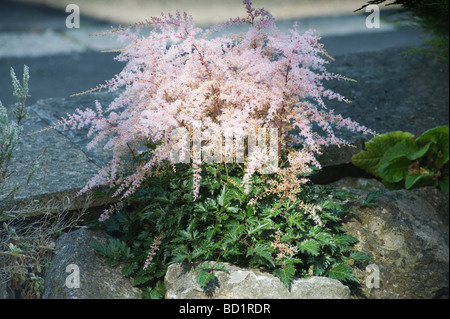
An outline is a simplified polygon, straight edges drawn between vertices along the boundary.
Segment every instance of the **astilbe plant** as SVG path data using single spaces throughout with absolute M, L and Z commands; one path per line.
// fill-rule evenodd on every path
M 77 110 L 59 123 L 74 129 L 88 126 L 92 139 L 88 146 L 93 148 L 103 142 L 106 149 L 112 149 L 112 159 L 80 192 L 84 192 L 105 183 L 119 200 L 102 214 L 100 227 L 120 238 L 106 245 L 98 244 L 95 249 L 113 264 L 124 263 L 123 274 L 134 278 L 135 285 L 145 286 L 144 296 L 161 298 L 164 294 L 164 278 L 169 263 L 209 261 L 227 262 L 243 266 L 268 268 L 288 287 L 293 276 L 328 276 L 339 280 L 356 281 L 349 262 L 368 260 L 368 256 L 352 249 L 356 239 L 344 233 L 341 221 L 348 212 L 340 196 L 334 197 L 329 191 L 312 186 L 307 177 L 320 165 L 316 158 L 324 145 L 347 143 L 335 135 L 334 130 L 342 128 L 369 133 L 374 132 L 325 108 L 325 100 L 332 99 L 348 102 L 344 97 L 323 87 L 326 80 L 347 80 L 344 76 L 329 73 L 325 67 L 330 58 L 312 30 L 301 35 L 295 27 L 287 35 L 279 32 L 271 15 L 266 10 L 253 8 L 250 1 L 243 0 L 248 15 L 244 18 L 236 18 L 204 30 L 195 26 L 191 17 L 186 14 L 170 15 L 107 32 L 132 41 L 118 56 L 118 60 L 127 62 L 123 71 L 111 80 L 91 90 L 120 90 L 118 97 L 105 109 L 97 101 L 95 109 Z M 269 175 L 264 170 L 272 159 L 260 144 L 265 142 L 262 137 L 254 149 L 244 154 L 244 163 L 221 161 L 211 163 L 195 156 L 196 149 L 189 150 L 192 161 L 178 163 L 171 152 L 180 146 L 172 134 L 182 128 L 190 134 L 194 145 L 200 131 L 203 142 L 210 141 L 219 135 L 250 143 L 254 131 L 261 129 L 271 129 L 270 144 L 278 146 L 277 158 L 280 164 Z M 196 267 L 198 284 L 206 288 L 214 277 L 214 271 L 224 270 L 223 264 L 207 265 Z M 248 25 L 247 33 L 233 34 L 226 29 L 236 25 Z M 153 27 L 146 38 L 137 36 L 143 27 Z M 199 142 L 208 151 L 220 144 Z
M 262 128 L 278 128 L 278 142 L 280 153 L 285 155 L 289 165 L 279 168 L 277 173 L 284 178 L 274 186 L 273 192 L 287 195 L 298 190 L 304 179 L 291 183 L 299 175 L 306 176 L 311 170 L 310 166 L 321 167 L 315 158 L 323 145 L 347 143 L 335 135 L 333 128 L 344 128 L 370 133 L 374 133 L 351 120 L 326 109 L 325 100 L 332 99 L 348 102 L 344 97 L 324 87 L 324 81 L 347 78 L 328 72 L 326 66 L 330 58 L 319 41 L 320 37 L 311 30 L 301 35 L 295 26 L 287 35 L 279 31 L 270 13 L 263 9 L 255 9 L 249 0 L 243 0 L 248 15 L 244 18 L 235 18 L 207 29 L 196 27 L 191 16 L 186 14 L 164 15 L 128 27 L 113 29 L 107 33 L 132 41 L 115 59 L 128 62 L 123 70 L 112 79 L 90 91 L 106 89 L 112 91 L 123 89 L 119 96 L 105 109 L 96 101 L 96 109 L 77 110 L 58 124 L 74 129 L 89 126 L 92 139 L 87 147 L 93 148 L 101 142 L 105 142 L 104 148 L 113 150 L 112 160 L 93 177 L 81 192 L 105 183 L 115 190 L 114 196 L 127 198 L 138 190 L 143 180 L 157 173 L 159 165 L 171 160 L 170 152 L 175 142 L 170 138 L 173 131 L 179 128 L 186 128 L 192 135 L 195 125 L 200 122 L 203 133 L 211 130 L 225 134 L 232 134 L 237 138 L 247 138 L 251 129 Z M 246 175 L 244 182 L 265 163 L 264 159 L 249 154 L 245 164 Z M 191 164 L 193 168 L 193 198 L 198 196 L 201 175 L 201 162 L 193 160 Z M 248 32 L 240 34 L 224 32 L 233 25 L 249 25 Z M 147 37 L 138 37 L 142 27 L 153 27 Z M 319 135 L 312 130 L 315 124 L 325 133 Z M 293 145 L 301 145 L 301 148 L 288 148 Z

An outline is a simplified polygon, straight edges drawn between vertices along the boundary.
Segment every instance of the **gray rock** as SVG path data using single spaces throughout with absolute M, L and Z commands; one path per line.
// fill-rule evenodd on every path
M 370 275 L 375 275 L 374 270 L 356 269 L 356 276 L 362 283 L 359 288 L 351 292 L 358 298 L 398 298 L 402 299 L 421 298 L 440 298 L 441 291 L 449 291 L 449 196 L 432 187 L 426 187 L 413 190 L 406 190 L 388 191 L 374 201 L 375 206 L 367 207 L 354 207 L 358 213 L 345 223 L 344 227 L 346 231 L 358 239 L 357 249 L 372 256 L 375 264 L 379 271 L 379 288 L 367 286 L 366 281 Z
M 7 299 L 11 298 L 10 297 L 9 295 L 7 282 L 0 282 L 0 300 Z
M 31 108 L 28 115 L 21 123 L 23 127 L 22 137 L 18 144 L 10 163 L 9 170 L 11 174 L 2 192 L 8 194 L 16 184 L 20 187 L 12 200 L 0 201 L 0 222 L 9 218 L 5 212 L 11 211 L 21 211 L 21 218 L 45 213 L 50 210 L 57 212 L 67 198 L 70 202 L 70 210 L 82 209 L 90 200 L 89 206 L 94 207 L 111 203 L 116 200 L 109 197 L 89 199 L 87 193 L 82 196 L 75 196 L 78 192 L 100 168 L 68 137 L 53 129 L 49 129 L 49 125 Z M 37 206 L 50 202 L 55 202 L 55 209 L 48 207 L 44 209 L 29 209 L 30 204 Z M 39 162 L 39 167 L 27 183 L 28 176 L 32 172 L 35 161 Z M 15 118 L 9 111 L 9 119 Z
M 346 177 L 341 179 L 331 184 L 341 189 L 347 190 L 351 190 L 358 193 L 365 194 L 369 192 L 383 191 L 387 191 L 387 189 L 381 182 L 374 178 L 370 179 L 370 178 Z
M 195 278 L 197 272 L 193 270 L 200 264 L 176 263 L 169 266 L 165 277 L 166 293 L 166 299 L 204 299 L 208 298 L 217 299 L 348 299 L 350 296 L 350 289 L 337 280 L 323 277 L 313 277 L 306 279 L 295 279 L 292 281 L 290 292 L 278 278 L 268 273 L 255 269 L 241 268 L 227 263 L 223 263 L 230 272 L 217 271 L 215 272 L 217 280 L 212 287 L 205 290 L 198 285 Z
M 80 229 L 64 234 L 57 240 L 55 249 L 56 255 L 52 260 L 51 264 L 44 275 L 44 291 L 42 295 L 42 299 L 134 299 L 141 298 L 141 291 L 133 286 L 132 280 L 123 276 L 119 267 L 111 267 L 104 264 L 104 259 L 95 253 L 94 249 L 89 245 L 94 242 L 107 242 L 109 236 L 99 231 L 90 230 L 86 228 L 80 228 Z M 73 265 L 77 265 L 79 272 L 79 281 L 70 279 L 75 278 L 76 272 Z M 78 281 L 79 287 L 75 287 Z

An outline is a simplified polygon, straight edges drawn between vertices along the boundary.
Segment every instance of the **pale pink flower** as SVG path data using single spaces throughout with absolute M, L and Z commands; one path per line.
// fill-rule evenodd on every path
M 175 142 L 170 139 L 172 130 L 184 128 L 192 134 L 196 122 L 202 122 L 202 129 L 212 129 L 223 133 L 229 129 L 240 138 L 248 138 L 248 128 L 271 127 L 279 129 L 279 145 L 289 151 L 286 147 L 291 143 L 303 144 L 304 148 L 302 152 L 293 151 L 290 167 L 276 172 L 282 175 L 284 182 L 274 186 L 276 193 L 289 193 L 289 183 L 292 197 L 305 179 L 292 183 L 295 174 L 309 174 L 308 165 L 319 165 L 315 158 L 323 145 L 347 143 L 334 135 L 334 129 L 344 128 L 365 133 L 375 133 L 368 129 L 327 109 L 325 101 L 331 99 L 348 102 L 343 96 L 325 88 L 324 81 L 346 78 L 329 72 L 326 68 L 329 58 L 318 37 L 312 30 L 302 34 L 295 27 L 286 34 L 282 34 L 278 29 L 271 14 L 264 9 L 253 8 L 251 1 L 243 0 L 247 16 L 234 18 L 207 29 L 196 27 L 191 16 L 177 12 L 173 15 L 163 15 L 129 27 L 114 29 L 106 33 L 131 41 L 117 57 L 118 61 L 127 62 L 124 68 L 118 75 L 91 91 L 106 89 L 113 91 L 123 89 L 115 100 L 105 109 L 96 101 L 95 109 L 77 110 L 59 123 L 72 129 L 89 127 L 90 147 L 96 146 L 101 142 L 105 142 L 105 148 L 113 150 L 113 160 L 89 181 L 82 192 L 99 185 L 119 186 L 115 195 L 124 198 L 131 196 L 140 186 L 142 181 L 154 174 L 155 167 L 164 162 L 170 162 L 170 152 Z M 246 158 L 244 184 L 247 192 L 250 186 L 250 178 L 266 161 L 253 155 Z M 131 167 L 127 165 L 148 142 L 158 143 L 151 156 Z M 201 163 L 193 160 L 193 198 L 198 197 L 201 178 Z M 248 32 L 241 34 L 217 33 L 237 24 L 248 24 Z M 143 27 L 153 27 L 145 38 L 139 35 Z M 324 132 L 324 137 L 312 131 L 314 123 Z

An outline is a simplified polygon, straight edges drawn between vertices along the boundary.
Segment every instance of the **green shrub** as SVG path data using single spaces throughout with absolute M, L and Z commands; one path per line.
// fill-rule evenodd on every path
M 243 170 L 236 164 L 204 164 L 201 191 L 195 202 L 192 198 L 192 168 L 182 164 L 177 164 L 146 181 L 144 186 L 107 220 L 98 225 L 117 238 L 108 244 L 94 244 L 97 252 L 108 257 L 109 264 L 121 263 L 124 275 L 132 276 L 136 285 L 143 289 L 144 297 L 161 298 L 164 294 L 163 278 L 170 263 L 181 262 L 216 261 L 213 267 L 196 269 L 199 286 L 206 287 L 214 277 L 214 271 L 228 271 L 219 262 L 226 262 L 245 267 L 263 267 L 269 270 L 289 288 L 292 277 L 326 276 L 343 281 L 356 281 L 351 266 L 355 261 L 360 262 L 370 260 L 369 256 L 354 250 L 355 238 L 345 233 L 342 227 L 342 219 L 350 213 L 344 202 L 348 195 L 334 191 L 330 188 L 315 186 L 309 183 L 298 193 L 296 202 L 266 192 L 272 175 L 255 175 L 252 180 L 250 194 L 245 194 L 242 184 Z M 259 199 L 248 204 L 252 197 Z
M 409 189 L 424 186 L 437 186 L 443 191 L 448 193 L 449 189 L 449 126 L 441 126 L 428 130 L 415 139 L 412 133 L 399 131 L 383 134 L 375 137 L 365 144 L 365 150 L 360 152 L 352 157 L 352 161 L 354 165 L 363 169 L 376 177 L 381 179 L 384 184 L 390 188 L 404 188 Z
M 3 191 L 7 183 L 7 179 L 11 174 L 8 168 L 15 149 L 22 135 L 22 126 L 20 126 L 20 122 L 26 117 L 27 111 L 25 104 L 26 99 L 30 96 L 28 87 L 29 75 L 29 69 L 25 64 L 23 75 L 23 80 L 22 85 L 17 78 L 12 67 L 10 71 L 13 87 L 13 94 L 17 99 L 16 109 L 11 110 L 17 119 L 17 122 L 9 120 L 7 110 L 0 101 L 0 192 L 0 202 L 14 195 L 14 194 L 18 189 L 18 185 L 15 185 L 12 189 L 5 193 Z

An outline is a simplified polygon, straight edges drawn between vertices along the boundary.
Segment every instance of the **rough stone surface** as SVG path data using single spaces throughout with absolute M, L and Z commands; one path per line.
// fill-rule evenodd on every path
M 11 175 L 8 179 L 4 189 L 5 194 L 11 191 L 16 183 L 19 187 L 13 200 L 0 201 L 0 221 L 8 218 L 5 212 L 12 210 L 16 210 L 32 202 L 38 207 L 40 202 L 44 205 L 50 201 L 55 202 L 55 207 L 68 198 L 70 202 L 70 209 L 76 209 L 83 208 L 86 202 L 87 196 L 76 196 L 79 190 L 84 187 L 90 178 L 99 171 L 101 164 L 97 162 L 77 144 L 78 140 L 53 129 L 49 129 L 49 124 L 55 124 L 55 117 L 51 121 L 43 116 L 42 110 L 33 108 L 29 109 L 28 115 L 21 123 L 23 130 L 22 137 L 17 145 L 9 166 L 9 171 Z M 109 197 L 92 199 L 90 207 L 108 204 L 115 201 Z M 26 216 L 42 213 L 47 211 L 36 209 L 38 210 L 27 210 Z M 33 169 L 36 162 L 40 164 L 32 176 L 28 178 Z M 15 119 L 10 106 L 8 114 L 10 119 Z
M 363 194 L 370 192 L 383 191 L 387 191 L 387 189 L 382 183 L 382 182 L 374 178 L 364 178 L 350 177 L 347 177 L 340 179 L 332 184 L 340 189 L 349 190 Z
M 448 299 L 449 275 L 449 197 L 437 189 L 428 187 L 412 190 L 387 191 L 380 197 L 373 202 L 374 206 L 366 207 L 354 207 L 358 213 L 345 223 L 344 227 L 346 231 L 358 239 L 357 249 L 372 256 L 374 263 L 379 269 L 380 288 L 368 288 L 365 283 L 369 276 L 374 274 L 373 270 L 357 269 L 356 276 L 362 283 L 358 289 L 352 291 L 352 296 L 359 298 L 395 299 L 426 298 L 442 298 L 446 290 Z
M 0 300 L 7 299 L 9 299 L 9 294 L 7 284 L 7 282 L 1 282 L 0 285 Z
M 290 292 L 278 278 L 268 273 L 255 269 L 240 268 L 227 263 L 223 263 L 230 272 L 215 271 L 217 282 L 203 290 L 197 283 L 195 277 L 197 273 L 194 269 L 200 264 L 175 263 L 169 266 L 165 277 L 166 293 L 166 299 L 204 299 L 208 298 L 217 299 L 347 299 L 351 296 L 349 288 L 338 281 L 333 279 L 322 277 L 312 277 L 308 279 L 295 279 L 292 281 Z
M 134 299 L 141 298 L 141 291 L 133 286 L 132 280 L 123 276 L 119 267 L 111 267 L 104 264 L 104 259 L 95 253 L 94 249 L 89 245 L 94 242 L 107 242 L 109 237 L 102 232 L 81 228 L 80 229 L 64 234 L 56 241 L 56 256 L 53 258 L 50 266 L 44 274 L 44 291 L 42 295 L 42 299 Z M 71 264 L 75 264 L 79 267 L 80 281 L 80 288 L 66 288 L 66 278 L 70 275 L 74 274 L 72 269 L 66 272 L 66 267 Z
M 51 98 L 43 100 L 39 100 L 32 108 L 47 124 L 52 125 L 62 119 L 67 117 L 67 114 L 73 114 L 77 108 L 84 110 L 87 108 L 95 108 L 95 104 L 94 101 L 98 100 L 101 105 L 105 107 L 109 105 L 118 95 L 118 92 L 108 92 L 96 93 L 84 94 L 67 98 Z M 87 148 L 87 144 L 91 141 L 92 137 L 88 137 L 89 128 L 86 128 L 73 130 L 69 128 L 59 127 L 56 130 L 68 139 L 80 149 L 92 163 L 96 164 L 98 167 L 102 167 L 108 163 L 112 158 L 112 150 L 104 150 L 101 142 L 98 147 L 90 149 Z

